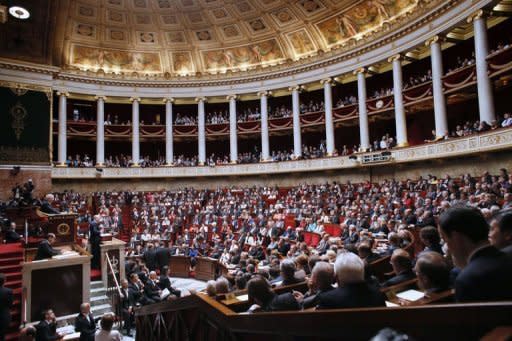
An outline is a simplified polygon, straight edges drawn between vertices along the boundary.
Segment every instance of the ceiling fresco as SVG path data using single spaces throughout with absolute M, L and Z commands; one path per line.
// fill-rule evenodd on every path
M 59 65 L 68 69 L 97 71 L 102 70 L 106 73 L 141 74 L 166 74 L 172 76 L 211 74 L 259 69 L 269 66 L 303 60 L 369 37 L 410 16 L 425 0 L 374 0 L 358 1 L 336 0 L 78 0 L 60 2 L 57 26 L 64 27 L 53 43 L 61 48 L 62 54 L 55 59 Z

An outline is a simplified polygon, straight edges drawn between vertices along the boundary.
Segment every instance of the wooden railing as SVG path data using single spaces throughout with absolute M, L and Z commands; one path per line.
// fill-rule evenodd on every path
M 176 340 L 289 340 L 297 339 L 306 340 L 330 339 L 335 340 L 368 340 L 383 328 L 389 327 L 406 334 L 417 340 L 476 340 L 497 326 L 512 326 L 512 302 L 503 302 L 439 305 L 411 307 L 353 309 L 337 309 L 333 310 L 244 314 L 236 313 L 219 302 L 202 294 L 198 294 L 177 300 L 143 307 L 136 311 L 137 341 Z

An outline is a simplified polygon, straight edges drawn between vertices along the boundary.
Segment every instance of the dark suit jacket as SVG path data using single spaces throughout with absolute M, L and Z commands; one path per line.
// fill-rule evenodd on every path
M 45 200 L 41 202 L 41 211 L 47 214 L 60 214 L 60 212 L 56 209 L 51 206 L 50 203 Z
M 5 234 L 5 239 L 7 243 L 12 243 L 20 241 L 21 237 L 17 232 L 10 230 L 8 230 Z
M 4 287 L 0 287 L 0 335 L 7 329 L 11 321 L 10 308 L 13 302 L 13 296 L 12 289 Z
M 335 289 L 331 286 L 326 290 L 322 290 L 324 291 L 319 290 L 318 292 L 308 296 L 307 297 L 305 296 L 303 301 L 302 304 L 302 308 L 305 309 L 312 308 L 317 306 L 319 302 L 319 295 L 324 292 L 328 292 Z
M 143 296 L 138 286 L 132 283 L 130 283 L 129 286 L 129 292 L 132 297 L 133 301 L 136 303 L 141 303 Z
M 143 259 L 147 267 L 150 271 L 153 271 L 157 269 L 158 265 L 157 260 L 157 256 L 156 251 L 153 247 L 153 249 L 148 249 L 143 255 Z
M 378 307 L 385 307 L 385 298 L 379 290 L 369 285 L 365 282 L 361 282 L 359 283 L 354 283 L 348 284 L 330 291 L 321 293 L 318 298 L 319 302 L 317 308 L 322 309 L 349 308 Z
M 52 247 L 48 241 L 49 240 L 45 240 L 41 241 L 38 247 L 36 255 L 35 260 L 39 260 L 51 258 L 53 256 L 60 254 L 60 251 L 57 250 Z
M 166 276 L 160 276 L 159 282 L 159 286 L 162 290 L 167 289 L 169 290 L 171 294 L 176 296 L 179 297 L 181 296 L 181 291 L 176 289 L 173 287 L 172 287 L 170 279 Z
M 458 302 L 502 301 L 512 299 L 512 258 L 492 246 L 487 246 L 474 253 L 466 267 L 462 269 L 455 282 L 455 295 Z
M 128 288 L 126 290 L 122 288 L 121 287 L 121 292 L 124 296 L 120 298 L 120 301 L 121 307 L 123 311 L 127 311 L 131 305 L 131 307 L 135 306 L 135 302 L 134 295 L 133 291 Z
M 54 323 L 50 323 L 50 324 L 46 321 L 42 320 L 39 324 L 36 325 L 36 341 L 51 341 L 58 340 L 60 337 L 57 335 L 56 330 L 56 324 Z
M 101 234 L 100 229 L 98 225 L 95 221 L 92 221 L 89 226 L 89 236 L 91 245 L 98 245 L 101 241 Z
M 416 275 L 413 270 L 409 270 L 411 271 L 404 272 L 393 277 L 386 281 L 382 284 L 382 287 L 387 287 L 399 284 L 400 283 L 410 280 L 416 277 Z
M 151 299 L 156 301 L 160 301 L 160 296 L 159 291 L 160 289 L 158 285 L 152 281 L 150 280 L 148 280 L 145 285 L 144 288 L 144 292 L 146 296 L 147 297 Z
M 163 248 L 158 248 L 156 251 L 156 259 L 158 266 L 160 270 L 165 266 L 169 266 L 171 251 L 169 248 L 161 247 Z
M 80 333 L 80 341 L 93 341 L 95 334 L 96 330 L 96 326 L 93 315 L 90 313 L 88 317 L 80 313 L 75 320 L 75 331 Z
M 262 307 L 262 311 L 268 312 L 275 311 L 295 310 L 299 310 L 300 306 L 294 297 L 292 293 L 284 293 L 279 295 L 275 295 L 274 298 Z

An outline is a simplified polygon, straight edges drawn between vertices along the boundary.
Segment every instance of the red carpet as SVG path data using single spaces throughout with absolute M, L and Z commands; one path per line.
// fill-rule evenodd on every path
M 23 260 L 24 255 L 21 243 L 15 243 L 13 244 L 0 244 L 0 273 L 4 273 L 6 276 L 6 280 L 5 287 L 13 289 L 14 295 L 14 300 L 13 305 L 10 310 L 12 318 L 12 320 L 4 340 L 17 340 L 19 337 L 19 327 L 21 324 L 21 301 L 22 279 L 22 268 L 20 264 Z
M 97 269 L 91 269 L 91 276 L 90 274 L 91 281 L 97 281 L 101 280 L 101 270 Z

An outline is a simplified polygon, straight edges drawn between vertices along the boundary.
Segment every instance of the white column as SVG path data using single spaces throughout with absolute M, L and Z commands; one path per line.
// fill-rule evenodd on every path
M 356 70 L 358 85 L 358 101 L 359 119 L 360 141 L 360 145 L 361 151 L 368 151 L 370 148 L 369 125 L 368 120 L 367 103 L 366 78 L 365 80 L 366 69 L 362 68 Z
M 131 98 L 132 104 L 132 162 L 135 167 L 139 166 L 140 156 L 140 145 L 139 140 L 140 136 L 139 125 L 139 106 L 140 98 Z
M 172 104 L 174 100 L 173 98 L 168 98 L 164 100 L 165 102 L 165 118 L 166 130 L 165 128 L 166 134 L 165 142 L 166 148 L 166 165 L 172 165 L 174 157 L 173 148 L 173 111 Z
M 237 131 L 237 118 L 236 105 L 237 95 L 231 95 L 226 97 L 229 101 L 229 112 L 230 146 L 230 162 L 233 164 L 237 163 L 238 158 Z
M 105 121 L 104 114 L 104 108 L 105 96 L 97 96 L 97 122 L 96 145 L 96 166 L 103 166 L 105 161 L 104 154 L 105 139 L 104 138 Z
M 320 80 L 323 85 L 324 89 L 324 94 L 325 116 L 326 140 L 326 151 L 328 156 L 331 156 L 334 152 L 334 132 L 332 104 L 332 84 L 333 82 L 331 78 Z
M 475 52 L 478 96 L 479 104 L 480 121 L 485 121 L 490 124 L 491 122 L 495 120 L 495 112 L 492 87 L 491 81 L 488 75 L 488 65 L 486 59 L 489 53 L 488 50 L 488 39 L 487 34 L 486 19 L 482 10 L 480 10 L 468 19 L 469 23 L 473 22 L 474 30 Z
M 301 86 L 294 86 L 289 88 L 292 92 L 292 102 L 293 124 L 293 132 L 294 150 L 294 154 L 296 158 L 302 157 L 302 145 L 301 136 L 300 113 L 300 108 L 299 93 L 302 88 Z
M 446 110 L 446 102 L 443 90 L 443 84 L 442 80 L 443 74 L 443 66 L 440 36 L 434 36 L 425 43 L 428 47 L 430 44 L 431 53 L 432 75 L 433 96 L 435 120 L 435 127 L 436 137 L 440 138 L 448 134 L 448 126 Z
M 206 151 L 205 128 L 205 105 L 206 97 L 199 97 L 195 99 L 198 104 L 198 165 L 204 165 L 206 161 Z
M 395 117 L 397 144 L 400 147 L 408 145 L 406 117 L 402 90 L 403 92 L 402 77 L 402 70 L 401 61 L 402 57 L 400 55 L 396 55 L 388 59 L 392 62 L 393 70 L 393 91 L 394 95 Z
M 268 161 L 270 157 L 269 148 L 269 138 L 268 115 L 268 97 L 272 93 L 269 91 L 261 91 L 257 93 L 260 97 L 261 125 L 261 151 L 262 155 L 261 157 L 261 161 Z
M 59 97 L 58 120 L 58 166 L 65 166 L 66 162 L 67 154 L 67 99 L 68 93 L 56 92 Z

